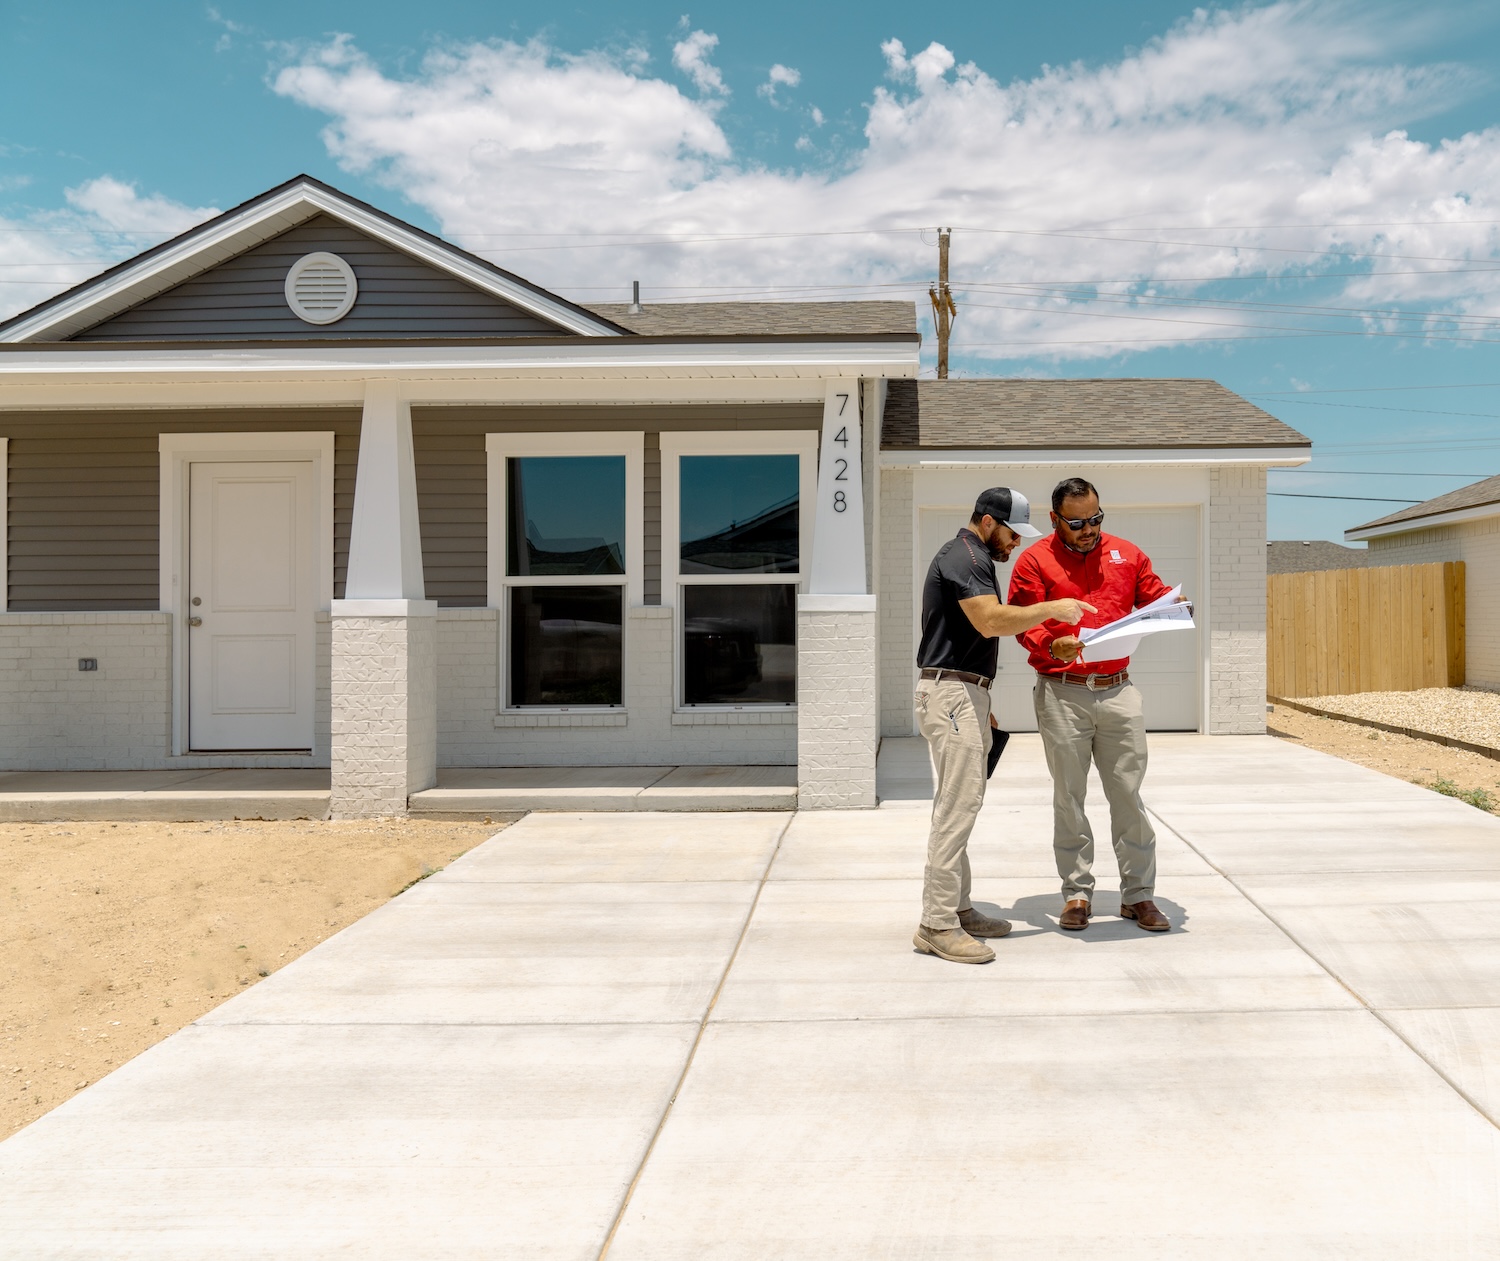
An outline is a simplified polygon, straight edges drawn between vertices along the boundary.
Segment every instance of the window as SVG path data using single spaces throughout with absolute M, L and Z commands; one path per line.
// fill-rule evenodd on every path
M 810 431 L 701 434 L 662 434 L 663 521 L 663 588 L 678 608 L 678 697 L 681 707 L 789 706 L 796 701 L 795 596 L 804 585 L 804 558 L 810 558 L 817 435 Z
M 626 607 L 640 602 L 642 439 L 641 434 L 488 434 L 490 534 L 490 603 L 500 611 L 500 706 L 501 710 L 621 707 L 624 703 L 624 636 Z

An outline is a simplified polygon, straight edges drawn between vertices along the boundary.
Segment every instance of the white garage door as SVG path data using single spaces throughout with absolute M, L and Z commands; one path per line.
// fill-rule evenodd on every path
M 1141 689 L 1148 730 L 1197 730 L 1199 725 L 1199 630 L 1165 633 L 1145 639 L 1131 661 L 1130 673 Z M 1199 593 L 1200 523 L 1197 507 L 1108 508 L 1105 530 L 1136 543 L 1151 559 L 1157 574 L 1170 586 L 1181 582 L 1190 598 Z M 1031 694 L 1034 675 L 1020 646 L 1013 638 L 1000 641 L 999 669 L 994 690 L 997 720 L 1009 731 L 1036 730 Z M 922 576 L 935 551 L 968 520 L 970 509 L 921 508 L 917 565 Z M 1048 529 L 1045 506 L 1033 507 L 1033 521 L 1039 529 Z M 1001 592 L 1008 587 L 1010 568 L 1008 564 L 999 571 Z

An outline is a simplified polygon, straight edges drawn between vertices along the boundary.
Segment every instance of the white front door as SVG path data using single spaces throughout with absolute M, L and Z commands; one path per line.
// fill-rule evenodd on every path
M 314 674 L 315 532 L 314 466 L 311 461 L 192 463 L 189 484 L 189 560 L 185 615 L 188 619 L 189 745 L 192 750 L 307 750 L 312 747 Z
M 1199 725 L 1199 631 L 1170 632 L 1145 639 L 1131 660 L 1130 675 L 1140 685 L 1147 730 L 1197 730 Z M 1109 508 L 1104 529 L 1136 544 L 1151 560 L 1156 573 L 1169 585 L 1184 584 L 1186 594 L 1200 596 L 1199 570 L 1200 532 L 1197 507 Z M 997 675 L 993 691 L 996 720 L 1008 731 L 1035 731 L 1036 723 L 1031 694 L 1035 677 L 1025 653 L 1012 637 L 1000 640 Z M 918 566 L 922 577 L 939 547 L 969 521 L 971 509 L 924 507 L 920 510 Z M 1047 533 L 1046 500 L 1038 507 L 1033 500 L 1033 524 Z M 1010 579 L 1010 564 L 998 568 L 999 590 L 1004 598 Z M 920 636 L 920 586 L 917 592 L 918 640 Z

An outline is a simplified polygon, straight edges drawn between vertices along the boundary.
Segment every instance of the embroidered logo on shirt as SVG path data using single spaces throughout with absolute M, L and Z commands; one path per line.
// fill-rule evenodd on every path
M 1113 563 L 1120 564 L 1125 563 L 1120 551 L 1116 549 L 1110 549 L 1110 556 Z

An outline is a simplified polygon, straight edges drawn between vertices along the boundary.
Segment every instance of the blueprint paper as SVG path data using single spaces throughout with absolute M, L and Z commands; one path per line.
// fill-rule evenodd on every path
M 1124 658 L 1132 655 L 1146 635 L 1171 630 L 1191 629 L 1195 627 L 1192 602 L 1179 602 L 1180 584 L 1156 600 L 1102 627 L 1082 629 L 1078 635 L 1086 648 L 1109 647 L 1104 659 Z

